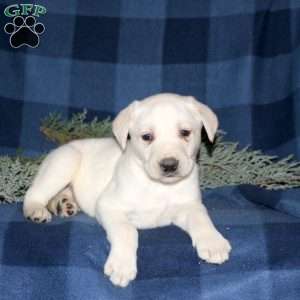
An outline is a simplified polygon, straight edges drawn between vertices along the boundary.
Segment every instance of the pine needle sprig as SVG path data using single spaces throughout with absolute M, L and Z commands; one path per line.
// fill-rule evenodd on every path
M 41 158 L 37 159 L 24 158 L 18 157 L 0 156 L 0 202 L 6 202 L 10 203 L 13 202 L 20 201 L 29 187 L 37 171 L 41 161 Z
M 199 161 L 200 171 L 200 183 L 203 188 L 213 188 L 228 185 L 240 185 L 244 184 L 255 185 L 270 190 L 275 190 L 300 187 L 300 163 L 293 160 L 293 155 L 279 160 L 277 156 L 264 155 L 260 150 L 251 150 L 249 146 L 239 150 L 237 143 L 223 141 L 224 135 L 219 134 L 213 146 L 213 149 L 208 152 L 208 148 L 203 144 L 200 151 Z
M 201 144 L 198 161 L 200 172 L 200 185 L 202 189 L 213 188 L 230 185 L 231 186 L 248 184 L 258 186 L 270 190 L 276 190 L 300 187 L 300 162 L 294 161 L 292 154 L 286 158 L 280 159 L 276 156 L 266 155 L 258 150 L 252 150 L 248 147 L 240 149 L 238 143 L 228 141 L 224 141 L 224 132 L 219 131 L 213 144 L 211 144 L 205 141 Z M 105 137 L 112 136 L 111 123 L 110 119 L 100 120 L 96 118 L 89 122 L 87 120 L 87 110 L 73 115 L 70 120 L 65 120 L 58 114 L 50 114 L 47 118 L 42 121 L 41 130 L 44 135 L 50 140 L 57 144 L 63 144 L 75 139 Z M 35 159 L 23 157 L 20 153 L 17 157 L 0 156 L 0 202 L 12 202 L 21 200 L 32 181 L 44 156 Z
M 86 121 L 87 117 L 87 110 L 84 108 L 83 112 L 77 113 L 72 116 L 70 120 L 64 120 L 60 114 L 53 113 L 43 120 L 40 128 L 41 132 L 45 135 L 47 139 L 55 143 L 59 144 L 63 144 L 75 139 L 86 138 L 104 137 L 111 136 L 111 122 L 109 117 L 103 120 L 99 120 L 96 116 L 92 121 L 88 122 Z

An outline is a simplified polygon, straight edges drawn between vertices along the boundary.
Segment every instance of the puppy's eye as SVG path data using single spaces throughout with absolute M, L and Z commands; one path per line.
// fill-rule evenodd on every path
M 191 130 L 185 129 L 181 129 L 180 132 L 180 136 L 185 138 L 190 136 L 191 132 Z
M 154 140 L 154 135 L 150 133 L 145 133 L 147 134 L 144 134 L 141 136 L 144 141 L 151 142 Z

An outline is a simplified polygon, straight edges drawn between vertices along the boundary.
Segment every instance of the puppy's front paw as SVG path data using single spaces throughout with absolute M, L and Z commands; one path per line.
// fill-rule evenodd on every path
M 110 279 L 113 284 L 118 286 L 125 287 L 129 284 L 129 282 L 135 279 L 137 273 L 136 258 L 134 257 L 122 256 L 110 253 L 110 254 L 105 264 L 104 268 L 104 272 Z
M 219 264 L 223 263 L 229 259 L 229 254 L 231 250 L 231 246 L 230 244 L 220 233 L 216 232 L 217 233 L 211 233 L 201 237 L 194 241 L 194 246 L 196 247 L 197 251 L 199 257 L 209 263 Z
M 47 209 L 47 208 L 40 204 L 36 204 L 32 205 L 30 207 L 24 208 L 24 216 L 28 219 L 36 223 L 43 223 L 50 222 L 52 217 L 50 212 Z

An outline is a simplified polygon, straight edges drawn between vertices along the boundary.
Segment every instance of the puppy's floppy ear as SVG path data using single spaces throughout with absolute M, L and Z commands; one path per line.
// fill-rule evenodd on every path
M 213 142 L 218 126 L 218 120 L 216 114 L 206 105 L 198 101 L 193 97 L 191 96 L 186 98 L 189 106 L 191 107 L 193 112 L 195 113 L 196 119 L 201 121 L 202 122 L 207 133 L 208 137 L 211 142 Z
M 133 101 L 129 106 L 122 110 L 120 112 L 116 117 L 114 120 L 112 124 L 112 129 L 113 133 L 117 140 L 123 150 L 126 148 L 127 140 L 129 132 L 130 127 L 132 123 L 133 118 L 135 114 L 137 105 L 138 105 L 139 101 Z

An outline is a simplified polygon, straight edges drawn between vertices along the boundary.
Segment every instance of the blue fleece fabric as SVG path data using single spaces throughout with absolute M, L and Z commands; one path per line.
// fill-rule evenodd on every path
M 35 224 L 25 220 L 22 215 L 21 205 L 2 205 L 0 211 L 0 300 L 60 299 L 85 300 L 171 300 L 175 299 L 208 300 L 298 300 L 300 295 L 300 258 L 299 254 L 300 234 L 300 219 L 254 204 L 243 197 L 237 188 L 221 188 L 204 193 L 205 203 L 214 222 L 223 235 L 230 240 L 233 248 L 230 260 L 222 265 L 212 265 L 199 260 L 187 234 L 174 226 L 150 230 L 139 231 L 138 268 L 137 278 L 125 289 L 115 287 L 103 274 L 103 268 L 109 249 L 104 230 L 92 219 L 83 214 L 64 220 L 56 218 L 50 224 Z

